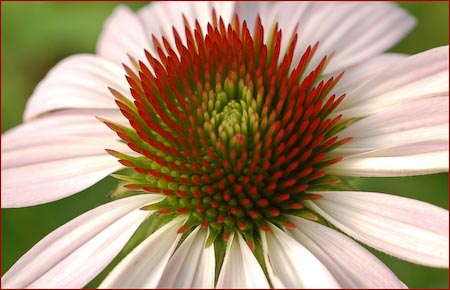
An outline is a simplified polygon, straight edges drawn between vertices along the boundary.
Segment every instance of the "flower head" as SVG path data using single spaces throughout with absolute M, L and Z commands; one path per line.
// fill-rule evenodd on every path
M 448 125 L 448 47 L 438 48 L 410 57 L 381 53 L 412 28 L 413 21 L 408 14 L 389 3 L 179 3 L 151 3 L 136 15 L 120 7 L 108 21 L 100 38 L 97 56 L 74 56 L 57 65 L 37 88 L 25 112 L 27 122 L 5 135 L 2 175 L 7 181 L 2 187 L 4 205 L 16 207 L 48 202 L 79 191 L 118 169 L 127 168 L 114 176 L 120 180 L 117 190 L 110 196 L 116 200 L 91 211 L 68 223 L 45 238 L 20 259 L 1 280 L 9 287 L 82 287 L 99 273 L 117 254 L 137 229 L 148 232 L 147 237 L 126 256 L 102 283 L 100 287 L 327 287 L 403 287 L 401 281 L 375 257 L 347 236 L 331 228 L 330 224 L 368 245 L 408 261 L 435 267 L 448 267 L 448 211 L 416 200 L 378 193 L 356 191 L 344 180 L 349 176 L 407 175 L 447 171 L 448 132 L 443 131 Z M 39 163 L 47 164 L 31 184 L 19 183 L 21 177 Z M 39 128 L 53 129 L 42 140 L 23 140 L 24 134 Z M 129 31 L 121 38 L 116 33 L 126 27 Z M 35 194 L 37 185 L 46 190 L 45 194 Z M 166 25 L 166 13 L 175 26 Z M 82 277 L 72 274 L 87 268 Z M 55 174 L 60 165 L 67 171 Z M 385 22 L 372 26 L 382 16 Z M 287 20 L 281 15 L 293 15 L 294 19 Z M 55 145 L 66 149 L 50 151 Z M 421 114 L 411 122 L 410 115 Z M 56 92 L 66 98 L 54 98 Z

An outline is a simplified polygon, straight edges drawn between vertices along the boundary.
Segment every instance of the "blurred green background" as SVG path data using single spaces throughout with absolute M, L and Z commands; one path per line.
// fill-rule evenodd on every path
M 2 132 L 20 123 L 26 102 L 36 85 L 57 62 L 67 56 L 78 53 L 94 53 L 97 38 L 102 28 L 103 21 L 120 2 L 1 2 L 2 14 L 2 57 L 1 110 Z M 2 209 L 2 275 L 22 255 L 49 232 L 84 212 L 106 202 L 106 196 L 115 187 L 115 180 L 109 177 L 83 192 L 50 204 L 18 209 Z M 433 47 L 448 44 L 448 2 L 403 2 L 399 4 L 417 17 L 419 25 L 400 43 L 390 51 L 414 54 Z M 403 178 L 368 178 L 360 179 L 355 182 L 359 189 L 366 190 L 393 193 L 425 201 L 448 209 L 448 173 L 435 175 Z M 432 269 L 407 263 L 380 253 L 375 253 L 411 288 L 448 288 L 448 270 Z M 146 2 L 127 2 L 126 5 L 134 9 L 144 6 Z M 88 286 L 97 286 L 95 281 Z

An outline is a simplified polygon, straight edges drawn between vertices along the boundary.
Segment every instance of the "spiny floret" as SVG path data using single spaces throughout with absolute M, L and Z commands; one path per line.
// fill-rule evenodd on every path
M 333 135 L 347 124 L 338 116 L 332 119 L 326 118 L 345 97 L 329 96 L 330 91 L 343 75 L 320 82 L 321 74 L 329 59 L 325 57 L 315 69 L 308 74 L 304 71 L 318 46 L 308 47 L 297 64 L 293 65 L 297 36 L 293 36 L 285 55 L 280 52 L 282 33 L 276 24 L 270 34 L 268 44 L 264 43 L 264 30 L 258 16 L 252 37 L 245 21 L 241 24 L 237 16 L 227 25 L 213 13 L 213 21 L 207 27 L 207 34 L 203 33 L 197 21 L 193 31 L 185 19 L 186 44 L 182 42 L 179 33 L 174 29 L 175 48 L 163 37 L 162 42 L 152 37 L 156 55 L 146 52 L 149 67 L 143 61 L 135 62 L 137 73 L 125 66 L 133 102 L 113 90 L 119 108 L 130 124 L 130 128 L 105 121 L 131 149 L 139 153 L 142 157 L 132 157 L 111 150 L 107 152 L 118 158 L 121 163 L 137 171 L 137 176 L 125 186 L 130 189 L 164 194 L 168 197 L 159 203 L 145 208 L 158 210 L 160 214 L 185 214 L 190 216 L 180 233 L 196 225 L 209 226 L 212 238 L 222 233 L 225 240 L 233 230 L 240 230 L 250 245 L 259 229 L 268 230 L 267 222 L 290 226 L 284 214 L 291 213 L 308 216 L 309 212 L 303 210 L 303 200 L 319 198 L 305 192 L 311 185 L 323 182 L 325 175 L 324 167 L 337 162 L 340 158 L 327 158 L 327 152 L 351 139 L 339 139 Z

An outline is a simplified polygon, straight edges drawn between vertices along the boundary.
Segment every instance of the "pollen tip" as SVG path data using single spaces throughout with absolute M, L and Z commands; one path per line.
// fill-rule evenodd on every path
M 256 251 L 255 250 L 255 244 L 253 240 L 251 239 L 247 239 L 247 244 L 252 252 Z
M 296 227 L 294 223 L 293 225 L 293 223 L 289 221 L 285 221 L 283 224 L 286 228 L 293 229 L 297 228 Z
M 189 209 L 187 208 L 181 208 L 176 211 L 180 214 L 185 214 L 189 212 Z
M 155 208 L 154 209 L 155 205 L 153 204 L 151 205 L 147 205 L 140 208 L 140 210 L 146 210 L 144 211 L 154 210 Z
M 109 123 L 109 121 L 101 117 L 97 116 L 94 117 L 101 122 L 105 123 Z
M 169 208 L 164 208 L 166 209 L 162 209 L 157 212 L 161 215 L 165 215 L 169 214 L 173 212 L 173 210 Z
M 309 212 L 304 212 L 306 213 L 302 213 L 301 216 L 305 218 L 313 221 L 317 221 L 319 220 L 318 216 L 314 214 Z
M 253 210 L 252 210 L 248 212 L 250 213 L 249 214 L 251 218 L 256 219 L 260 217 L 260 215 L 257 211 Z
M 107 153 L 115 157 L 118 157 L 116 156 L 120 154 L 120 153 L 114 150 L 110 149 L 104 149 Z
M 205 210 L 204 206 L 200 205 L 199 204 L 196 208 L 196 211 L 200 213 L 204 212 Z
M 270 202 L 267 199 L 263 198 L 264 199 L 260 199 L 258 202 L 258 203 L 261 207 L 265 207 L 268 206 Z
M 113 88 L 108 86 L 109 87 L 107 87 L 110 92 L 114 95 L 115 95 L 119 92 L 117 90 Z
M 242 221 L 238 221 L 237 224 L 240 230 L 245 230 L 247 226 L 246 227 L 246 223 Z
M 280 212 L 278 209 L 272 209 L 268 211 L 268 214 L 273 217 L 277 217 L 280 216 L 281 213 Z
M 304 208 L 304 205 L 302 203 L 298 202 L 297 203 L 293 203 L 288 207 L 291 209 L 300 209 Z
M 190 227 L 186 224 L 185 224 L 179 228 L 177 232 L 178 234 L 182 234 L 186 232 L 189 228 Z
M 126 184 L 122 187 L 124 187 L 131 190 L 136 190 L 143 189 L 143 185 L 139 184 Z
M 260 227 L 264 232 L 270 232 L 270 227 L 266 224 L 261 224 Z

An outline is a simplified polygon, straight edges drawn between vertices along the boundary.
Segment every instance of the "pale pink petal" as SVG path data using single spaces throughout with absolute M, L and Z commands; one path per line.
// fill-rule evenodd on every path
M 342 160 L 338 164 L 328 167 L 327 168 L 327 173 L 336 175 L 349 176 L 383 177 L 384 176 L 408 176 L 430 174 L 444 172 L 448 170 L 449 151 L 443 151 L 428 153 L 424 153 L 412 155 L 391 157 L 381 157 L 351 158 Z M 425 147 L 421 146 L 417 151 L 429 148 L 429 144 Z M 417 144 L 419 146 L 425 144 Z M 395 152 L 394 150 L 389 153 Z
M 324 54 L 329 54 L 331 50 L 336 52 L 326 69 L 327 72 L 339 72 L 345 68 L 363 61 L 384 52 L 397 43 L 415 26 L 415 19 L 407 12 L 393 3 L 387 2 L 355 2 L 347 3 L 351 10 L 346 13 L 342 13 L 338 17 L 333 10 L 338 11 L 344 10 L 343 3 L 337 2 L 331 2 L 331 16 L 321 23 L 315 23 L 320 25 L 321 36 L 316 38 L 320 41 L 318 53 L 319 56 L 322 50 Z M 310 31 L 312 39 L 314 37 L 314 31 L 312 26 Z M 326 27 L 322 29 L 322 23 L 326 23 Z M 305 39 L 310 39 L 309 36 L 304 35 Z
M 271 280 L 281 281 L 283 288 L 340 288 L 340 286 L 328 269 L 321 263 L 319 259 L 293 238 L 285 232 L 273 225 L 270 225 L 270 231 L 263 236 L 263 240 L 266 239 L 266 245 L 265 254 L 266 264 L 269 264 L 273 272 L 269 272 L 269 276 Z M 282 285 L 276 285 L 277 288 Z
M 85 157 L 67 157 L 61 160 L 49 161 L 45 161 L 24 166 L 2 169 L 1 174 L 2 182 L 1 186 L 2 194 L 2 207 L 8 208 L 15 207 L 25 207 L 54 201 L 76 193 L 96 183 L 111 173 L 112 173 L 124 167 L 113 158 L 105 154 Z M 89 148 L 79 148 L 82 149 L 90 150 Z
M 249 289 L 256 288 L 261 289 L 270 288 L 270 285 L 259 263 L 245 241 L 239 233 L 234 233 L 228 242 L 224 260 L 220 272 L 217 283 L 216 288 L 232 288 Z
M 35 205 L 56 200 L 78 192 L 94 184 L 109 174 L 124 167 L 115 158 L 109 155 L 104 149 L 111 149 L 128 154 L 134 154 L 125 144 L 117 141 L 114 132 L 88 112 L 65 112 L 61 111 L 50 114 L 23 124 L 5 133 L 2 137 L 2 152 L 1 173 L 2 207 L 19 207 Z M 114 120 L 118 112 L 101 110 L 102 115 Z
M 161 197 L 157 195 L 141 195 L 118 200 L 98 207 L 80 216 L 52 232 L 37 244 L 16 262 L 2 278 L 2 288 L 80 288 L 84 286 L 103 270 L 121 250 L 143 220 L 148 216 L 149 212 L 140 210 L 142 206 L 159 201 Z
M 392 147 L 401 145 L 435 141 L 441 140 L 448 144 L 449 103 L 449 99 L 447 95 L 444 97 L 439 97 L 415 100 L 405 103 L 400 106 L 392 106 L 378 113 L 369 116 L 353 124 L 339 133 L 340 136 L 352 136 L 352 141 L 338 148 L 338 150 L 349 151 L 353 151 L 354 154 L 386 147 Z M 411 154 L 424 152 L 407 152 Z M 442 150 L 446 148 L 439 148 Z
M 411 30 L 415 22 L 413 18 L 402 9 L 391 3 L 371 2 L 360 3 L 356 2 L 320 2 L 237 2 L 236 11 L 240 17 L 248 22 L 251 31 L 253 31 L 254 22 L 258 13 L 261 17 L 262 23 L 265 29 L 265 35 L 266 41 L 274 24 L 278 23 L 283 35 L 281 46 L 281 53 L 285 52 L 293 34 L 297 32 L 299 40 L 293 62 L 296 64 L 307 47 L 320 43 L 315 56 L 311 61 L 310 68 L 315 68 L 324 55 L 329 55 L 334 52 L 333 59 L 326 68 L 326 72 L 334 72 L 342 70 L 383 52 L 392 46 Z
M 344 94 L 351 94 L 352 91 L 365 84 L 368 80 L 379 72 L 390 67 L 399 61 L 409 56 L 406 55 L 394 53 L 386 53 L 372 57 L 367 60 L 356 65 L 345 69 L 344 74 L 342 78 L 336 85 L 333 89 L 332 93 L 340 96 Z M 323 77 L 323 79 L 327 80 L 334 75 L 328 74 Z
M 315 222 L 293 216 L 288 217 L 297 227 L 291 231 L 296 240 L 304 246 L 310 251 L 327 267 L 343 288 L 402 288 L 402 283 L 389 268 L 371 253 L 356 242 L 335 230 Z
M 170 1 L 161 1 L 152 3 L 142 8 L 138 13 L 139 18 L 142 22 L 149 37 L 154 35 L 159 42 L 162 43 L 161 38 L 164 36 L 175 49 L 175 43 L 172 28 L 176 29 L 183 43 L 186 44 L 185 31 L 183 16 L 184 15 L 191 28 L 195 30 L 195 22 L 197 20 L 204 35 L 207 30 L 207 24 L 212 22 L 212 10 L 215 9 L 217 16 L 222 18 L 226 25 L 230 21 L 235 3 L 228 1 L 178 1 L 174 2 Z
M 257 17 L 261 16 L 261 22 L 264 28 L 264 37 L 266 42 L 268 41 L 276 22 L 279 26 L 278 28 L 282 30 L 282 42 L 280 47 L 281 53 L 285 53 L 292 35 L 296 32 L 296 28 L 299 23 L 303 23 L 307 21 L 307 14 L 314 4 L 310 2 L 285 2 L 281 3 L 273 2 L 263 2 L 240 1 L 236 2 L 235 11 L 241 20 L 245 20 L 251 32 L 253 32 Z M 284 16 L 289 15 L 289 18 Z
M 208 234 L 207 230 L 197 227 L 182 243 L 169 260 L 162 276 L 156 288 L 214 288 L 215 266 L 215 258 L 214 245 L 206 246 Z
M 16 150 L 21 147 L 27 147 L 50 143 L 49 139 L 54 140 L 72 138 L 96 138 L 99 142 L 105 140 L 114 140 L 119 139 L 116 133 L 109 128 L 102 122 L 97 119 L 97 117 L 103 118 L 115 123 L 127 126 L 128 122 L 118 109 L 70 109 L 68 110 L 62 110 L 49 113 L 39 118 L 28 121 L 2 134 L 2 152 Z
M 173 253 L 181 237 L 178 231 L 185 219 L 181 218 L 176 218 L 153 233 L 141 243 L 114 268 L 102 282 L 99 288 L 156 288 L 170 257 Z
M 344 100 L 334 114 L 342 114 L 346 117 L 363 117 L 383 110 L 391 106 L 400 106 L 406 101 L 441 96 L 448 96 L 449 72 L 449 54 L 448 45 L 443 47 L 435 48 L 407 58 L 396 63 L 396 65 L 381 71 L 362 86 L 350 93 Z
M 36 87 L 26 106 L 24 117 L 25 120 L 29 120 L 42 114 L 56 110 L 72 108 L 95 109 L 117 109 L 113 96 L 107 87 L 113 88 L 123 94 L 127 96 L 129 86 L 125 77 L 125 71 L 120 65 L 120 63 L 115 64 L 96 56 L 90 55 L 74 55 L 63 60 L 50 70 L 46 76 Z
M 448 97 L 435 97 L 424 99 L 414 100 L 401 105 L 392 107 L 363 119 L 350 126 L 339 133 L 342 138 L 351 136 L 353 140 L 333 151 L 333 155 L 345 157 L 344 161 L 334 164 L 328 168 L 329 172 L 334 174 L 364 176 L 377 176 L 402 174 L 403 175 L 421 174 L 420 167 L 425 172 L 436 172 L 447 171 L 449 162 L 431 162 L 424 158 L 418 158 L 423 154 L 445 154 L 448 150 L 448 143 L 449 137 L 448 130 L 449 116 L 448 108 L 449 104 Z M 413 161 L 417 163 L 410 165 Z
M 433 267 L 448 267 L 449 259 L 449 216 L 448 211 L 433 205 L 416 200 L 392 195 L 368 192 L 318 192 L 325 198 L 313 202 L 309 202 L 308 205 L 345 233 L 362 242 L 377 249 L 407 261 Z
M 102 32 L 99 37 L 97 44 L 97 54 L 102 57 L 120 65 L 120 64 L 124 63 L 131 67 L 132 65 L 128 56 L 132 57 L 136 60 L 145 61 L 145 55 L 144 50 L 151 50 L 150 40 L 151 34 L 150 32 L 145 30 L 143 24 L 134 12 L 125 6 L 118 6 L 105 22 Z

